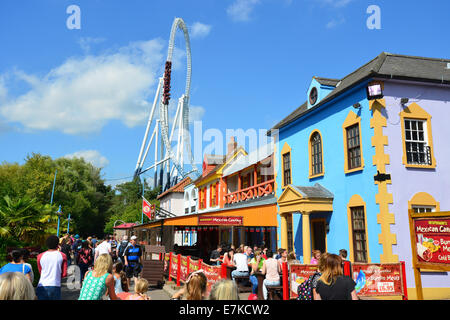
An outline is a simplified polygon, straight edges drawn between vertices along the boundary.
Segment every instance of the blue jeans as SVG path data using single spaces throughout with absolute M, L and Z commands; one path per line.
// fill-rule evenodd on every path
M 252 292 L 253 294 L 257 294 L 258 292 L 258 280 L 256 276 L 254 275 L 250 275 L 249 279 L 252 284 Z
M 235 277 L 238 276 L 248 276 L 249 274 L 249 272 L 247 271 L 241 271 L 233 270 L 231 273 L 231 274 L 233 281 Z
M 38 298 L 38 300 L 61 300 L 61 287 L 53 286 L 38 286 L 36 289 L 36 295 Z
M 264 279 L 263 284 L 263 292 L 264 300 L 267 300 L 268 296 L 268 291 L 266 286 L 276 286 L 280 285 L 280 281 L 269 281 L 266 279 Z

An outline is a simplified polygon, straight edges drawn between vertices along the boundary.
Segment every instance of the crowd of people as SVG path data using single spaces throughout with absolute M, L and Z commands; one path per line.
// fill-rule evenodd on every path
M 83 240 L 77 235 L 73 236 L 66 234 L 62 238 L 52 235 L 47 238 L 45 245 L 48 249 L 37 256 L 37 267 L 39 274 L 39 280 L 35 289 L 33 286 L 34 274 L 32 266 L 28 263 L 29 252 L 25 249 L 16 249 L 11 252 L 12 260 L 0 269 L 0 300 L 11 300 L 15 299 L 22 300 L 36 299 L 41 300 L 61 300 L 61 280 L 68 276 L 68 268 L 74 265 L 78 266 L 80 278 L 79 282 L 81 286 L 79 300 L 100 300 L 106 298 L 113 300 L 133 300 L 150 299 L 144 294 L 148 289 L 148 281 L 139 277 L 142 269 L 142 248 L 137 242 L 137 236 L 132 236 L 129 241 L 127 235 L 119 242 L 112 236 L 107 236 L 103 239 L 98 239 L 94 236 Z M 132 279 L 134 283 L 134 293 L 129 292 Z
M 226 247 L 219 245 L 216 250 L 213 250 L 210 257 L 210 262 L 219 265 L 224 264 L 235 268 L 231 273 L 232 281 L 236 284 L 237 279 L 247 278 L 252 288 L 252 293 L 249 298 L 257 299 L 258 285 L 257 273 L 264 275 L 264 279 L 262 289 L 264 299 L 268 300 L 268 287 L 273 286 L 280 286 L 282 273 L 282 264 L 286 261 L 288 266 L 293 263 L 300 263 L 296 256 L 295 252 L 289 252 L 283 248 L 278 249 L 276 253 L 265 247 L 261 248 L 257 246 L 246 246 L 242 244 L 237 249 L 233 246 Z M 356 294 L 354 289 L 356 284 L 350 276 L 344 276 L 344 261 L 347 261 L 347 250 L 341 249 L 338 255 L 327 253 L 323 253 L 319 250 L 313 250 L 310 264 L 314 264 L 318 265 L 318 271 L 312 278 L 312 298 L 317 300 L 322 299 L 344 299 L 357 299 Z M 320 283 L 319 288 L 316 287 Z
M 61 239 L 53 235 L 48 237 L 46 241 L 47 250 L 37 255 L 37 264 L 39 280 L 35 289 L 32 284 L 35 276 L 32 266 L 28 263 L 29 253 L 25 248 L 11 251 L 12 260 L 0 269 L 0 300 L 20 299 L 61 300 L 61 279 L 68 276 L 68 266 L 75 265 L 79 266 L 81 288 L 78 300 L 150 300 L 146 293 L 149 287 L 147 280 L 140 278 L 142 267 L 142 248 L 137 242 L 136 236 L 132 236 L 129 241 L 126 235 L 119 242 L 111 235 L 99 240 L 94 236 L 83 240 L 77 235 L 71 236 L 67 234 Z M 241 245 L 237 248 L 219 246 L 211 254 L 209 263 L 234 267 L 231 273 L 231 280 L 224 279 L 216 283 L 207 298 L 207 279 L 205 273 L 201 270 L 191 273 L 188 278 L 184 287 L 173 295 L 172 299 L 201 300 L 239 300 L 237 279 L 247 278 L 252 289 L 249 299 L 256 298 L 258 290 L 257 273 L 264 275 L 262 291 L 264 299 L 268 299 L 268 286 L 280 286 L 283 263 L 299 263 L 294 252 L 288 253 L 286 249 L 278 249 L 276 253 L 268 248 Z M 341 249 L 339 255 L 313 250 L 311 264 L 318 264 L 318 270 L 311 280 L 313 300 L 333 300 L 358 299 L 355 292 L 355 282 L 349 277 L 344 275 L 344 262 L 348 256 L 346 250 Z M 134 292 L 130 292 L 132 280 L 134 284 Z

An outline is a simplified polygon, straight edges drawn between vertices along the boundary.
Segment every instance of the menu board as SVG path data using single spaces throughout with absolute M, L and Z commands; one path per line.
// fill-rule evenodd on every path
M 297 292 L 298 286 L 307 280 L 312 275 L 317 272 L 318 267 L 317 265 L 295 264 L 290 264 L 289 266 L 290 270 L 289 274 L 290 288 L 291 292 L 290 293 L 290 299 L 295 298 L 298 296 Z
M 425 218 L 415 218 L 413 221 L 413 225 L 415 236 L 415 242 L 417 258 L 417 261 L 421 263 L 438 264 L 444 264 L 450 267 L 450 217 L 445 217 L 441 218 L 437 217 L 429 217 Z
M 384 296 L 403 295 L 403 287 L 402 268 L 400 263 L 396 264 L 362 264 L 354 263 L 352 266 L 352 271 L 353 279 L 356 283 L 355 289 L 358 296 Z

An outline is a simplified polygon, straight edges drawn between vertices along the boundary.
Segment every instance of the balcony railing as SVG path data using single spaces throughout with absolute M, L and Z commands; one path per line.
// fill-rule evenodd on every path
M 225 195 L 225 203 L 230 204 L 248 200 L 265 196 L 272 193 L 274 188 L 274 179 L 267 181 L 250 187 L 233 192 Z

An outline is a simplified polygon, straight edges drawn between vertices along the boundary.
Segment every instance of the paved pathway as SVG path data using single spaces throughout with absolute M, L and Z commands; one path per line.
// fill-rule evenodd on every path
M 79 297 L 80 291 L 79 289 L 69 289 L 69 287 L 66 283 L 66 279 L 62 281 L 61 292 L 61 299 L 64 300 L 78 300 Z M 164 289 L 150 288 L 147 294 L 152 300 L 169 300 L 170 296 L 168 292 Z M 133 285 L 132 283 L 130 290 L 130 292 L 133 292 Z

